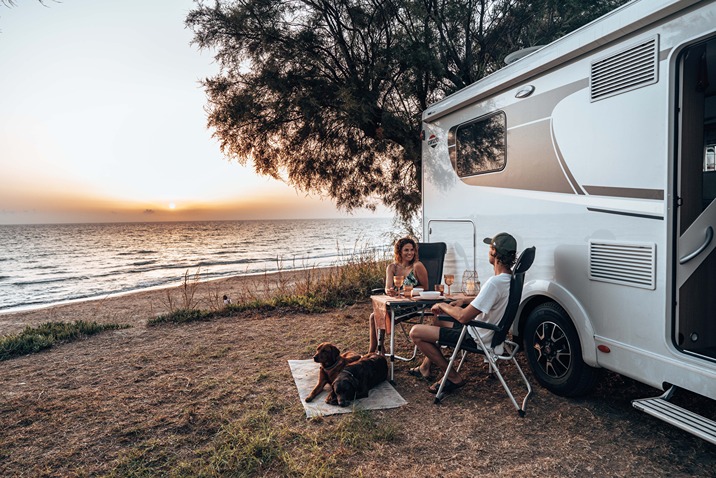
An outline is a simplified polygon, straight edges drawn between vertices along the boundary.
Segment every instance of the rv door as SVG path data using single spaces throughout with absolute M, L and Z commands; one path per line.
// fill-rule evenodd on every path
M 709 156 L 709 147 L 716 142 L 716 36 L 709 40 L 686 48 L 679 56 L 678 65 L 677 146 L 678 152 L 675 171 L 676 193 L 673 210 L 674 237 L 674 301 L 673 305 L 674 329 L 673 340 L 675 345 L 686 353 L 716 359 L 716 297 L 716 239 L 713 235 L 716 231 L 716 172 L 711 169 L 713 160 Z

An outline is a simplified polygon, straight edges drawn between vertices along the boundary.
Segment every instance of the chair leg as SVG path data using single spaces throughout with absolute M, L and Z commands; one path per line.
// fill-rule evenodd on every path
M 438 390 L 435 397 L 434 403 L 437 404 L 442 400 L 443 396 L 443 389 L 447 383 L 449 372 L 452 368 L 453 364 L 455 361 L 459 352 L 466 333 L 467 333 L 467 327 L 463 327 L 459 338 L 455 346 L 447 367 L 442 379 Z
M 463 350 L 462 351 L 462 356 L 457 368 L 456 371 L 457 372 L 459 373 L 462 366 L 466 358 L 467 354 L 467 352 Z
M 508 360 L 513 363 L 518 371 L 527 390 L 527 393 L 524 397 L 520 406 L 516 400 L 507 384 L 497 366 L 497 358 L 490 358 L 489 363 L 491 369 L 500 381 L 510 400 L 516 409 L 520 417 L 524 417 L 526 412 L 525 411 L 527 402 L 532 393 L 532 388 L 523 371 L 517 361 L 514 355 L 516 351 L 514 351 L 509 359 L 505 358 L 501 360 Z

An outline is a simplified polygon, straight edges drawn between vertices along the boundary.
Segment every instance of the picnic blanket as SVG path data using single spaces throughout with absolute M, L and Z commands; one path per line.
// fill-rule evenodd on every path
M 288 363 L 298 390 L 300 399 L 306 412 L 307 418 L 344 413 L 350 413 L 356 410 L 364 410 L 397 408 L 407 403 L 387 380 L 371 390 L 368 397 L 356 400 L 347 407 L 326 404 L 325 399 L 328 393 L 328 387 L 311 402 L 306 403 L 305 398 L 315 386 L 317 382 L 320 365 L 314 361 L 310 360 L 289 360 Z

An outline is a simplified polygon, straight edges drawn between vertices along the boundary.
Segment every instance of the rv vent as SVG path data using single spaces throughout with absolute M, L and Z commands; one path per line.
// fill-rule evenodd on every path
M 591 65 L 590 83 L 591 89 L 591 101 L 596 101 L 658 82 L 657 70 L 658 66 L 658 35 L 648 40 L 621 52 L 594 62 Z
M 630 244 L 607 241 L 589 241 L 589 279 L 596 281 L 601 281 L 654 290 L 655 286 L 655 244 Z

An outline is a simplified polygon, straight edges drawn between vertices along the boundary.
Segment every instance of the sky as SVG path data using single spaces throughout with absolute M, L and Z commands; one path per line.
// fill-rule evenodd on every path
M 347 217 L 329 201 L 297 191 L 281 182 L 253 173 L 252 167 L 226 160 L 206 126 L 206 98 L 199 81 L 219 72 L 211 53 L 190 45 L 193 33 L 183 26 L 187 14 L 196 4 L 191 0 L 44 0 L 45 7 L 36 0 L 16 0 L 13 8 L 0 4 L 0 224 L 18 223 L 258 219 Z M 357 211 L 355 217 L 387 217 L 391 214 L 383 208 L 376 213 Z

